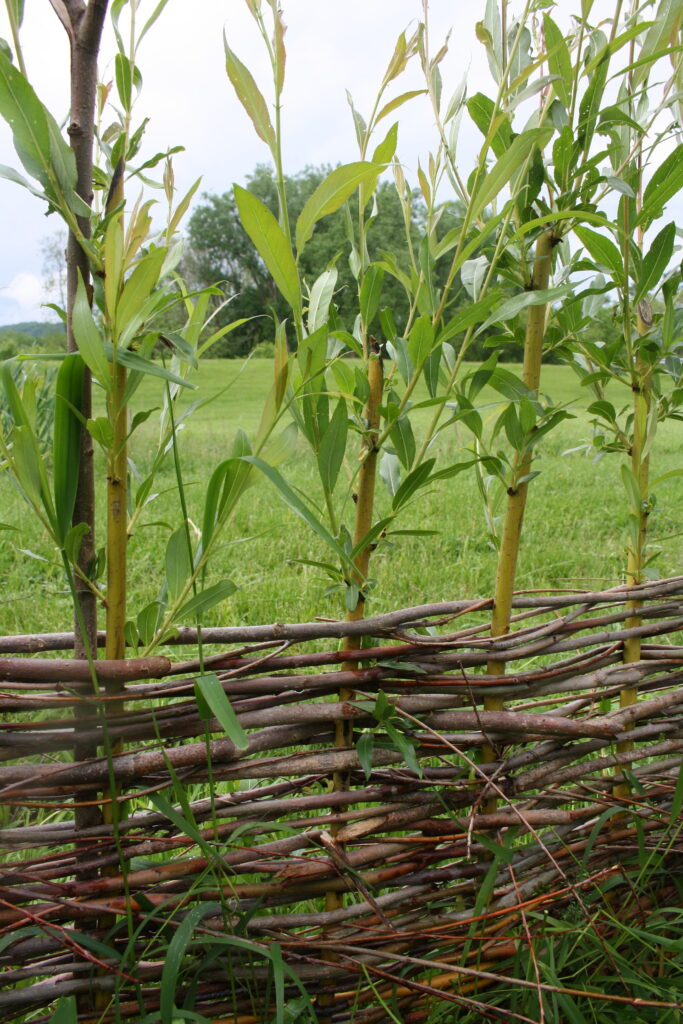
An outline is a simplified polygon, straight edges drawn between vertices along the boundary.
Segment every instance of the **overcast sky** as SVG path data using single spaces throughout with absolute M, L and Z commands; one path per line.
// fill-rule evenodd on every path
M 224 69 L 223 30 L 233 50 L 251 68 L 267 96 L 270 82 L 261 40 L 243 0 L 172 0 L 143 43 L 139 57 L 144 85 L 135 113 L 150 118 L 144 156 L 180 143 L 186 150 L 175 157 L 176 182 L 181 190 L 201 175 L 203 191 L 220 192 L 243 180 L 258 162 L 268 161 L 268 153 L 233 94 Z M 367 114 L 399 32 L 412 30 L 423 13 L 420 0 L 285 0 L 287 60 L 284 123 L 286 172 L 295 173 L 308 164 L 347 162 L 358 158 L 346 91 L 350 91 L 359 110 Z M 0 249 L 0 324 L 52 316 L 40 307 L 43 297 L 41 241 L 61 228 L 56 216 L 45 217 L 41 202 L 11 182 L 0 180 L 0 220 L 3 240 Z M 39 96 L 60 122 L 68 111 L 68 49 L 66 35 L 47 0 L 29 0 L 21 36 L 29 78 Z M 489 78 L 483 51 L 475 36 L 474 22 L 483 16 L 483 0 L 431 0 L 430 14 L 434 53 L 454 24 L 449 55 L 443 66 L 446 88 L 453 89 L 466 72 L 469 92 L 488 88 Z M 400 111 L 399 153 L 413 185 L 419 156 L 424 161 L 436 142 L 431 111 L 421 97 Z M 0 163 L 17 166 L 10 132 L 0 124 Z M 108 31 L 102 47 L 100 74 L 104 81 L 112 77 L 113 39 Z M 396 83 L 395 93 L 422 86 L 418 63 Z M 142 0 L 141 18 L 152 11 L 157 0 Z M 3 4 L 0 35 L 9 36 Z

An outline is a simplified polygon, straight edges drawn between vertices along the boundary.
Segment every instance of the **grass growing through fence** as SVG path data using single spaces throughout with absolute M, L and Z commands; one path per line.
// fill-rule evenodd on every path
M 582 446 L 590 442 L 592 427 L 586 409 L 591 399 L 567 368 L 549 365 L 544 372 L 544 387 L 558 402 L 569 403 L 575 417 L 562 423 L 541 447 L 537 468 L 541 470 L 527 511 L 528 529 L 520 552 L 518 588 L 608 586 L 621 580 L 626 532 L 618 459 L 607 456 L 595 462 Z M 217 579 L 227 575 L 241 588 L 212 614 L 211 624 L 306 621 L 318 615 L 339 615 L 339 595 L 324 596 L 329 581 L 295 560 L 320 558 L 316 539 L 282 503 L 268 483 L 260 481 L 242 505 L 211 569 Z M 427 601 L 491 595 L 496 561 L 475 479 L 460 477 L 440 482 L 400 524 L 435 530 L 434 536 L 394 538 L 391 559 L 378 552 L 373 565 L 381 611 Z M 196 401 L 198 395 L 214 399 L 196 411 L 180 434 L 191 520 L 199 523 L 208 474 L 228 451 L 238 426 L 253 433 L 273 374 L 270 360 L 215 361 L 205 364 L 197 378 L 198 390 L 185 401 Z M 4 589 L 0 604 L 0 634 L 63 630 L 71 614 L 60 565 L 7 479 L 0 478 L 0 520 L 15 529 L 3 532 L 0 560 Z M 130 548 L 130 610 L 135 613 L 157 595 L 169 532 L 180 522 L 179 503 L 170 459 L 157 481 L 158 497 L 144 511 Z M 651 530 L 652 543 L 662 548 L 654 569 L 662 576 L 679 573 L 683 548 L 679 513 L 683 484 L 675 477 L 660 484 Z M 677 424 L 665 424 L 659 433 L 655 477 L 678 467 Z M 315 466 L 301 445 L 287 467 L 293 484 L 309 494 L 315 492 Z M 155 434 L 153 415 L 136 436 L 131 458 L 143 477 Z M 468 438 L 455 427 L 440 436 L 441 449 L 453 461 Z M 135 400 L 141 410 L 153 404 L 143 384 Z M 482 392 L 481 403 L 495 413 L 495 396 Z M 98 546 L 103 543 L 104 509 L 100 509 Z M 340 485 L 339 504 L 351 498 Z M 390 503 L 380 484 L 379 501 Z M 460 512 L 454 520 L 449 513 L 454 506 Z

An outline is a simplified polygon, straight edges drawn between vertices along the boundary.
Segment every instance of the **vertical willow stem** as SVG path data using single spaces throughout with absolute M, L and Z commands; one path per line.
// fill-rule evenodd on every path
M 627 556 L 626 581 L 630 586 L 642 583 L 647 537 L 649 494 L 649 456 L 645 454 L 651 399 L 651 368 L 638 356 L 636 362 L 636 379 L 632 385 L 633 397 L 633 435 L 630 459 L 632 474 L 638 486 L 641 507 L 633 513 L 638 517 L 629 540 Z M 637 636 L 625 639 L 623 650 L 623 663 L 628 664 L 640 661 L 641 655 L 641 639 Z M 645 334 L 651 325 L 651 317 L 646 303 L 641 303 L 638 310 L 637 323 L 639 336 Z M 625 622 L 625 628 L 630 629 L 642 625 L 639 613 L 641 601 L 628 601 L 627 608 L 631 613 Z M 619 701 L 621 709 L 633 705 L 637 700 L 637 687 L 621 688 Z M 614 788 L 614 795 L 623 798 L 628 797 L 629 787 L 624 783 L 618 783 Z M 633 743 L 627 739 L 617 745 L 618 752 L 627 752 L 633 748 Z
M 505 635 L 509 631 L 518 557 L 529 482 L 515 483 L 530 473 L 532 455 L 516 453 L 513 466 L 513 480 L 509 490 L 498 561 L 491 631 L 493 637 Z M 525 340 L 522 379 L 528 390 L 537 394 L 539 389 L 547 309 L 547 304 L 529 306 Z M 553 231 L 548 229 L 537 240 L 531 285 L 532 290 L 546 290 L 549 283 L 553 248 L 556 241 Z M 489 675 L 503 675 L 505 663 L 491 659 L 486 666 Z M 504 704 L 497 696 L 484 699 L 485 710 L 501 710 Z M 481 756 L 484 763 L 491 763 L 497 758 L 494 749 L 486 743 Z M 495 807 L 495 800 L 487 807 L 491 812 Z
M 128 422 L 127 407 L 124 402 L 127 377 L 126 368 L 115 362 L 112 367 L 113 384 L 111 405 L 114 433 L 108 464 L 107 491 L 107 595 L 105 657 L 109 660 L 123 659 L 125 655 L 125 633 L 126 611 L 128 521 L 127 482 L 127 444 Z M 123 701 L 108 702 L 107 709 L 109 714 L 117 714 L 123 710 Z M 107 697 L 113 697 L 122 690 L 120 683 L 108 683 L 106 689 Z M 110 813 L 115 814 L 115 794 L 111 794 L 112 804 L 105 809 L 105 817 L 111 821 Z M 112 753 L 118 753 L 123 747 L 118 742 Z
M 362 464 L 359 473 L 353 541 L 354 548 L 361 544 L 372 527 L 377 469 L 380 413 L 383 391 L 383 366 L 378 344 L 374 339 L 370 339 L 371 349 L 368 362 L 369 393 L 365 409 L 366 430 L 361 453 Z M 364 617 L 365 605 L 365 590 L 371 554 L 371 545 L 366 545 L 355 557 L 352 581 L 359 589 L 359 597 L 355 609 L 347 612 L 346 621 L 358 621 Z M 335 724 L 335 746 L 340 747 L 350 746 L 353 741 L 351 722 L 340 718 Z M 343 651 L 356 651 L 362 646 L 362 637 L 346 637 L 343 642 Z M 334 890 L 326 894 L 326 909 L 337 909 L 341 904 L 341 895 Z M 342 790 L 348 783 L 342 772 L 335 772 L 333 778 L 334 791 Z M 354 691 L 344 686 L 339 693 L 340 703 L 353 699 Z M 351 671 L 359 667 L 356 660 L 342 663 L 342 671 Z

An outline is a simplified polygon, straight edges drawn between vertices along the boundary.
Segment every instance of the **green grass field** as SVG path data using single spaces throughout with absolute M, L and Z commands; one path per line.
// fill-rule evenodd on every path
M 590 440 L 591 424 L 585 410 L 591 400 L 568 368 L 551 366 L 545 370 L 542 388 L 557 401 L 568 403 L 575 417 L 564 422 L 544 441 L 536 467 L 542 474 L 531 484 L 517 588 L 609 586 L 620 581 L 624 561 L 627 509 L 617 454 L 595 461 L 584 451 L 567 452 Z M 210 625 L 302 620 L 343 613 L 340 593 L 324 596 L 328 583 L 317 570 L 295 560 L 325 558 L 323 547 L 307 526 L 285 506 L 270 483 L 262 481 L 247 492 L 212 566 L 211 582 L 229 576 L 240 589 L 212 614 Z M 442 483 L 408 508 L 398 526 L 438 531 L 433 536 L 396 538 L 374 557 L 372 575 L 378 581 L 367 610 L 377 612 L 423 602 L 490 595 L 497 558 L 488 537 L 482 504 L 472 473 L 465 473 Z M 253 436 L 272 377 L 272 364 L 269 360 L 205 362 L 196 380 L 199 389 L 186 398 L 219 396 L 193 414 L 179 434 L 191 521 L 199 524 L 207 481 L 213 468 L 227 456 L 237 427 Z M 69 601 L 55 556 L 7 477 L 0 478 L 0 520 L 17 528 L 3 533 L 0 569 L 4 585 L 0 606 L 0 633 L 51 631 L 70 627 Z M 164 552 L 169 532 L 181 523 L 181 511 L 170 457 L 154 488 L 159 496 L 146 509 L 130 544 L 130 616 L 155 597 L 162 577 Z M 660 552 L 652 567 L 661 577 L 682 571 L 681 509 L 683 481 L 675 476 L 656 487 L 657 506 L 651 518 L 651 542 Z M 680 425 L 673 423 L 660 428 L 652 459 L 653 478 L 680 467 Z M 301 441 L 295 456 L 282 468 L 291 483 L 315 500 L 319 492 L 312 460 Z M 436 451 L 441 466 L 463 459 L 468 436 L 463 426 L 442 432 Z M 156 413 L 135 436 L 132 458 L 143 475 L 154 451 Z M 135 396 L 135 409 L 160 406 L 159 382 L 150 378 Z M 341 477 L 337 488 L 340 519 L 351 526 L 353 511 L 349 488 Z M 389 508 L 388 496 L 380 483 L 378 510 Z M 104 525 L 99 515 L 98 545 L 104 544 Z M 617 406 L 627 403 L 629 395 L 611 395 Z M 483 404 L 495 401 L 485 391 L 480 397 Z

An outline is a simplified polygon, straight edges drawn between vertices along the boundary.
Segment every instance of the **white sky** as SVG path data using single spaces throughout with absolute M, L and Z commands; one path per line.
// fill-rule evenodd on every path
M 234 95 L 225 71 L 223 31 L 234 50 L 252 71 L 269 101 L 270 75 L 261 38 L 243 0 L 171 0 L 143 42 L 139 56 L 144 85 L 135 113 L 150 120 L 141 159 L 180 143 L 186 150 L 174 158 L 176 184 L 181 194 L 201 175 L 203 191 L 222 192 L 244 179 L 258 162 L 268 162 L 269 154 Z M 286 25 L 287 67 L 283 113 L 285 171 L 293 174 L 309 165 L 357 160 L 356 142 L 346 96 L 348 88 L 359 111 L 367 115 L 400 31 L 410 34 L 422 16 L 422 0 L 282 0 Z M 62 228 L 56 215 L 46 218 L 41 203 L 16 184 L 0 179 L 0 324 L 52 318 L 51 312 L 40 308 L 43 293 L 41 242 Z M 447 98 L 466 74 L 468 95 L 481 90 L 491 96 L 493 85 L 482 46 L 475 37 L 475 23 L 484 17 L 485 0 L 430 0 L 431 53 L 435 53 L 452 27 L 449 51 L 441 66 Z M 60 123 L 68 114 L 68 48 L 66 34 L 47 0 L 27 0 L 22 38 L 29 79 L 42 100 Z M 385 121 L 387 129 L 395 118 L 400 120 L 398 152 L 410 184 L 415 186 L 418 158 L 424 164 L 437 143 L 431 110 L 425 97 L 418 97 Z M 461 165 L 468 171 L 481 138 L 468 117 L 463 117 L 460 143 Z M 388 96 L 424 86 L 417 60 L 392 86 Z M 106 81 L 113 77 L 114 42 L 108 25 L 100 58 L 100 77 Z M 19 166 L 8 128 L 0 121 L 0 164 Z M 579 0 L 557 0 L 553 15 L 564 27 L 580 5 Z M 615 0 L 596 0 L 590 20 L 612 13 Z M 156 5 L 156 0 L 142 0 L 138 17 L 142 24 Z M 3 3 L 0 13 L 0 37 L 10 37 Z M 512 13 L 522 5 L 513 0 Z
M 180 143 L 187 150 L 174 158 L 177 187 L 184 190 L 200 175 L 204 191 L 221 192 L 245 178 L 258 162 L 267 162 L 269 155 L 235 97 L 225 72 L 223 30 L 233 50 L 249 66 L 267 97 L 270 80 L 261 39 L 243 0 L 172 0 L 142 44 L 139 60 L 144 83 L 136 114 L 150 117 L 143 156 Z M 287 67 L 283 115 L 286 171 L 294 174 L 308 164 L 348 162 L 358 157 L 345 89 L 349 89 L 360 112 L 367 114 L 399 33 L 406 28 L 409 34 L 422 15 L 422 0 L 285 0 Z M 40 309 L 42 262 L 40 241 L 62 227 L 56 216 L 46 218 L 40 202 L 16 184 L 0 179 L 0 220 L 3 242 L 0 251 L 0 324 L 44 318 L 51 312 Z M 66 34 L 46 0 L 28 0 L 21 38 L 30 81 L 59 122 L 68 110 L 68 51 Z M 469 68 L 468 93 L 488 88 L 489 79 L 482 47 L 475 37 L 474 22 L 483 16 L 484 0 L 431 0 L 430 15 L 434 53 L 452 25 L 451 50 L 443 66 L 446 87 L 452 90 Z M 412 185 L 419 156 L 425 161 L 437 141 L 428 104 L 420 98 L 395 113 L 400 120 L 399 151 Z M 0 163 L 18 166 L 10 134 L 4 123 L 0 125 Z M 394 94 L 422 87 L 418 62 L 394 84 Z M 102 49 L 99 73 L 104 80 L 112 77 L 113 40 L 108 30 Z M 153 10 L 156 0 L 142 0 L 140 20 Z M 4 11 L 0 17 L 0 36 L 10 37 Z

